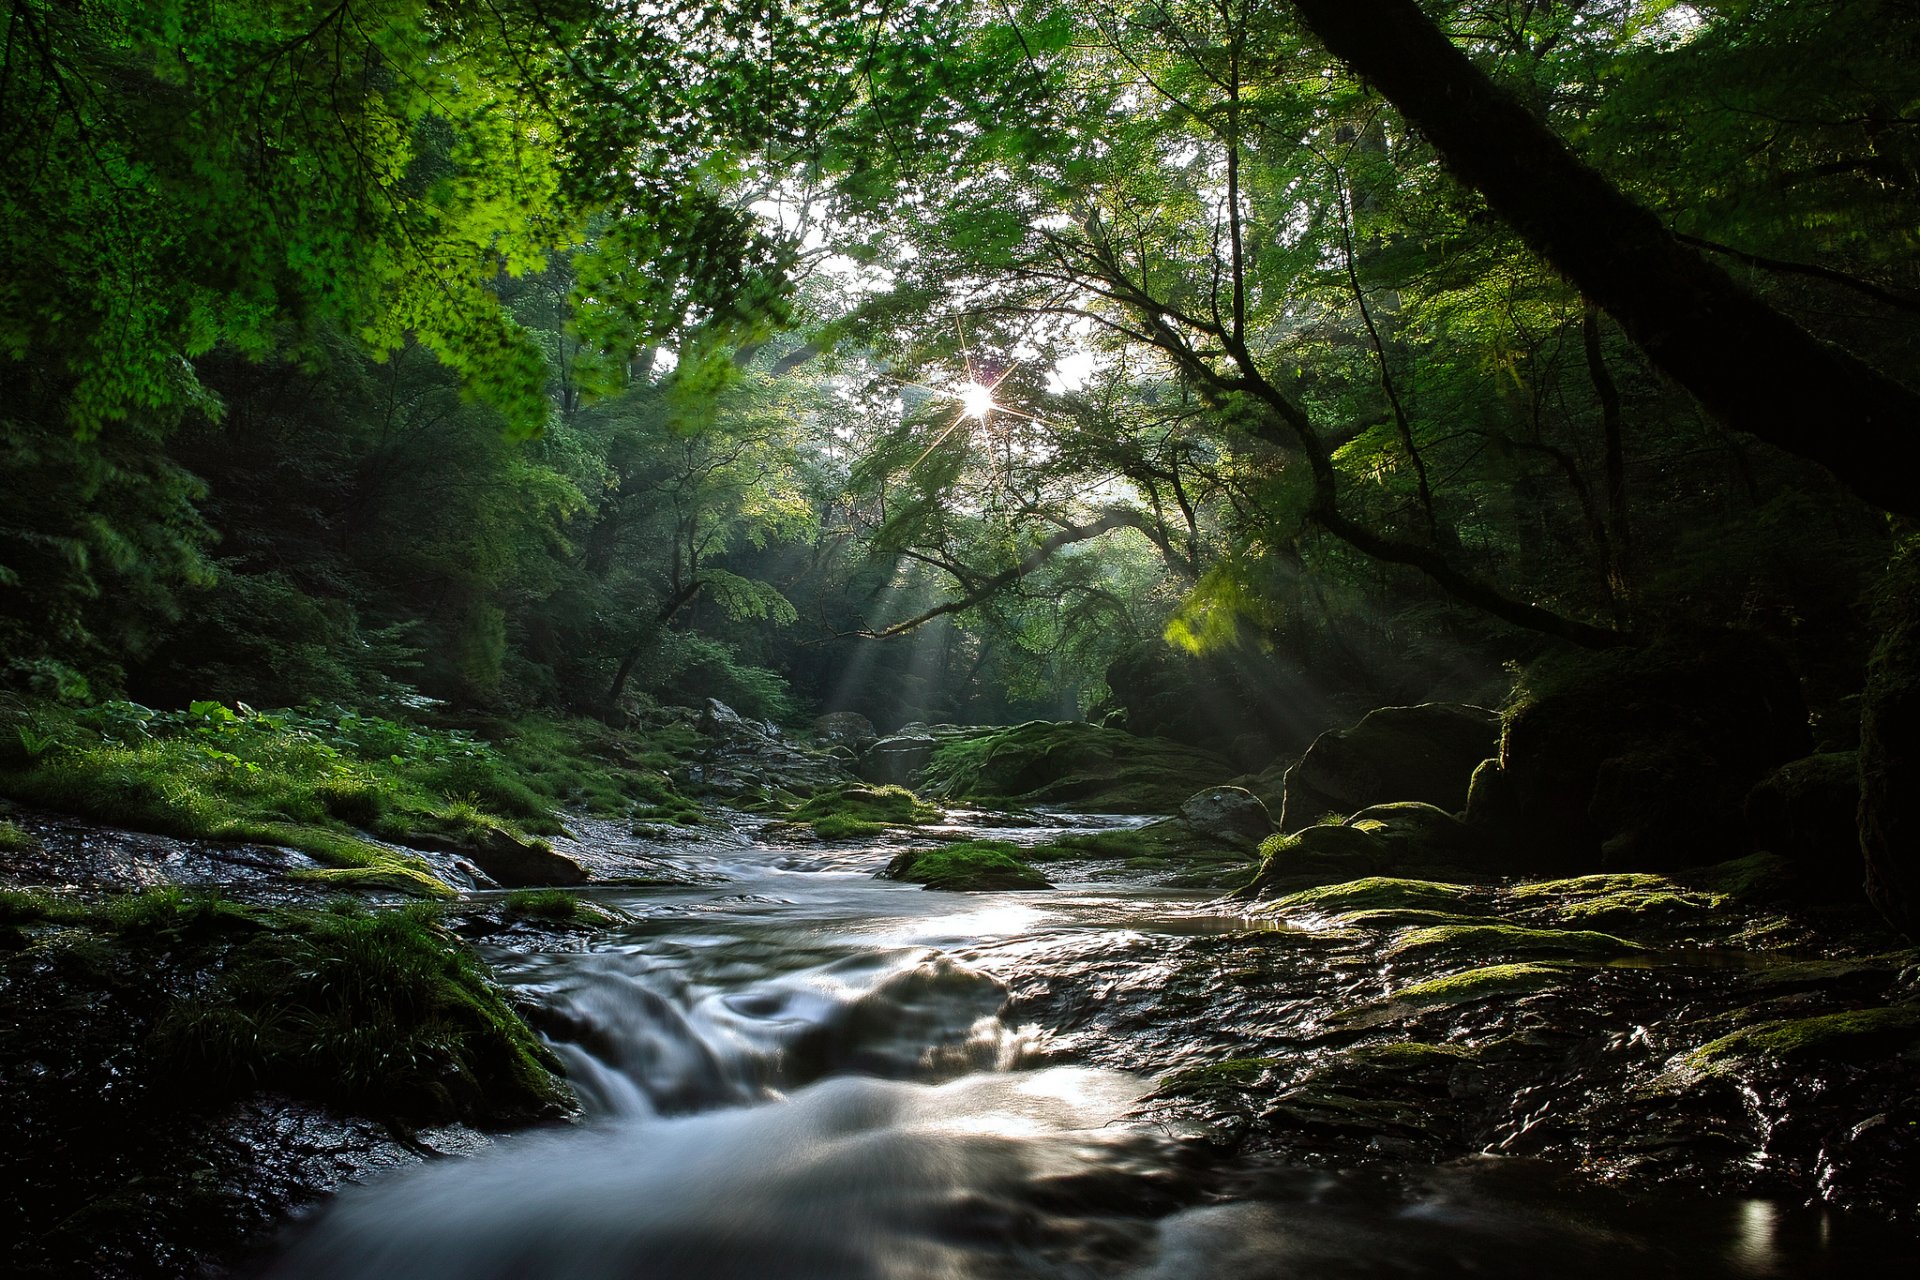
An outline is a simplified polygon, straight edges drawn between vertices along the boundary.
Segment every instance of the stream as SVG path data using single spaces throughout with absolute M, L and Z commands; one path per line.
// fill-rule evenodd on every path
M 1326 1277 L 1849 1276 L 1885 1272 L 1902 1246 L 1822 1212 L 1762 1200 L 1622 1195 L 1569 1178 L 1556 1165 L 1507 1156 L 1338 1168 L 1220 1155 L 1202 1127 L 1155 1114 L 1152 1075 L 1183 1061 L 1208 1062 L 1285 1034 L 1286 1011 L 1314 1000 L 1311 956 L 1273 989 L 1229 1000 L 1232 949 L 1261 926 L 1195 892 L 1157 890 L 1072 864 L 1049 866 L 1057 891 L 951 895 L 873 878 L 899 846 L 693 845 L 678 861 L 708 883 L 693 888 L 594 891 L 634 920 L 579 952 L 488 951 L 502 980 L 539 1003 L 539 1021 L 589 1114 L 585 1125 L 506 1138 L 477 1158 L 440 1160 L 349 1191 L 294 1236 L 265 1270 L 274 1277 L 496 1277 L 901 1280 L 1019 1277 Z M 1218 988 L 1183 991 L 1198 958 L 1219 971 Z M 970 834 L 1032 842 L 1058 830 L 980 828 Z M 1126 825 L 1130 819 L 1059 818 L 1060 823 Z

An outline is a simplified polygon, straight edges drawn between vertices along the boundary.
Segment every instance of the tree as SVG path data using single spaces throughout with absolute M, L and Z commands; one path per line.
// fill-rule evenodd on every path
M 1523 105 L 1484 74 L 1409 0 L 1388 0 L 1362 7 L 1331 0 L 1293 0 L 1297 12 L 1328 48 L 1384 94 L 1434 143 L 1458 177 L 1475 187 L 1530 245 L 1619 322 L 1649 358 L 1731 426 L 1822 464 L 1862 496 L 1892 512 L 1920 515 L 1920 491 L 1884 461 L 1911 450 L 1920 418 L 1920 395 L 1852 354 L 1820 340 L 1745 289 L 1575 154 Z M 1894 28 L 1874 37 L 1904 39 L 1905 21 L 1889 12 Z

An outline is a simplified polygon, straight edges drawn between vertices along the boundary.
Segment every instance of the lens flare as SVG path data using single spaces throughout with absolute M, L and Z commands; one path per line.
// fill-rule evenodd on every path
M 963 406 L 963 414 L 979 421 L 985 421 L 992 412 L 998 407 L 995 402 L 993 388 L 976 382 L 969 382 L 959 387 L 955 393 Z

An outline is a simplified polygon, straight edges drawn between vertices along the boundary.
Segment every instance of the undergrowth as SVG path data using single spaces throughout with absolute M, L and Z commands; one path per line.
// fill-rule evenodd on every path
M 677 794 L 664 770 L 686 743 L 641 744 L 597 722 L 538 717 L 487 725 L 497 741 L 464 730 L 405 723 L 338 708 L 264 712 L 199 701 L 184 711 L 161 712 L 125 701 L 76 710 L 52 704 L 36 705 L 0 724 L 0 793 L 23 802 L 173 836 L 271 842 L 299 849 L 328 865 L 308 875 L 338 885 L 437 895 L 449 892 L 423 862 L 364 838 L 425 846 L 471 847 L 497 831 L 516 838 L 562 831 L 558 810 L 569 807 L 615 816 L 670 807 L 683 821 L 692 803 Z

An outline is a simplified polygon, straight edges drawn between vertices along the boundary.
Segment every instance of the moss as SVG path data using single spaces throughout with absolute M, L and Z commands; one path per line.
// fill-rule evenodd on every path
M 1021 857 L 1021 850 L 1008 842 L 986 840 L 958 842 L 935 849 L 906 851 L 896 857 L 883 874 L 889 878 L 924 884 L 929 889 L 961 891 L 1052 888 L 1051 882 Z
M 1391 930 L 1420 927 L 1428 928 L 1448 925 L 1471 924 L 1473 920 L 1457 913 L 1416 908 L 1376 908 L 1359 911 L 1338 913 L 1330 921 L 1334 928 L 1347 929 Z
M 1457 908 L 1468 899 L 1472 891 L 1466 886 L 1430 881 L 1391 877 L 1366 877 L 1359 879 L 1307 889 L 1275 900 L 1269 908 L 1276 911 L 1294 910 L 1332 912 L 1386 909 L 1448 910 Z
M 1219 783 L 1236 771 L 1225 760 L 1165 739 L 1140 737 L 1079 722 L 1035 721 L 1016 726 L 946 739 L 937 745 L 924 775 L 927 793 L 994 804 L 1065 804 L 1089 811 L 1137 813 L 1171 813 L 1196 792 Z
M 1689 1057 L 1690 1066 L 1711 1070 L 1734 1058 L 1763 1055 L 1788 1061 L 1839 1060 L 1857 1062 L 1871 1054 L 1904 1051 L 1920 1046 L 1920 1003 L 1912 1002 L 1895 1005 L 1846 1011 L 1800 1019 L 1771 1021 L 1738 1030 L 1697 1049 Z
M 1650 873 L 1612 873 L 1589 875 L 1516 885 L 1508 891 L 1515 898 L 1521 900 L 1534 898 L 1579 895 L 1587 896 L 1612 894 L 1623 891 L 1651 891 L 1671 887 L 1674 882 L 1667 877 Z
M 225 1098 L 257 1088 L 277 1090 L 400 1120 L 498 1119 L 553 1114 L 570 1105 L 553 1058 L 500 996 L 471 952 L 425 907 L 372 911 L 344 902 L 323 910 L 255 909 L 211 895 L 168 889 L 96 903 L 11 893 L 0 906 L 10 917 L 42 920 L 64 928 L 36 945 L 47 965 L 79 982 L 82 993 L 126 990 L 136 1006 L 159 1010 L 143 1040 L 143 1059 L 153 1080 L 176 1096 Z
M 507 894 L 501 912 L 507 919 L 521 919 L 577 927 L 601 928 L 620 923 L 623 916 L 603 906 L 562 890 L 542 889 L 515 891 Z
M 1231 1059 L 1184 1068 L 1169 1072 L 1158 1079 L 1156 1092 L 1163 1095 L 1190 1095 L 1228 1089 L 1247 1089 L 1257 1085 L 1282 1063 L 1280 1059 L 1269 1057 L 1252 1057 Z
M 1434 1069 L 1449 1069 L 1475 1057 L 1474 1051 L 1464 1046 L 1425 1043 L 1412 1041 L 1401 1041 L 1383 1044 L 1360 1046 L 1347 1050 L 1345 1056 L 1355 1064 L 1402 1073 L 1408 1073 Z
M 1501 995 L 1528 994 L 1567 983 L 1570 970 L 1561 966 L 1529 963 L 1514 963 L 1482 967 L 1417 983 L 1402 989 L 1392 996 L 1392 1001 L 1421 1006 L 1461 1003 Z
M 789 821 L 809 825 L 823 839 L 842 839 L 880 835 L 889 827 L 919 825 L 937 821 L 943 814 L 938 807 L 925 802 L 906 787 L 856 785 L 832 789 L 812 797 L 793 810 Z
M 590 721 L 536 717 L 485 726 L 497 744 L 461 730 L 402 723 L 351 712 L 250 712 L 202 702 L 186 712 L 159 713 L 126 702 L 79 710 L 36 706 L 52 746 L 0 772 L 0 793 L 112 824 L 189 838 L 265 841 L 296 848 L 351 875 L 329 877 L 340 884 L 365 882 L 413 893 L 445 894 L 424 864 L 364 840 L 356 832 L 461 847 L 504 833 L 516 840 L 564 829 L 554 809 L 562 803 L 622 815 L 641 803 L 659 820 L 697 821 L 698 807 L 674 791 L 662 768 L 675 759 L 667 750 Z
M 1801 881 L 1791 862 L 1779 854 L 1760 852 L 1714 864 L 1688 873 L 1686 879 L 1693 883 L 1739 900 L 1766 903 L 1790 899 L 1798 895 Z
M 1581 899 L 1556 908 L 1557 917 L 1570 926 L 1622 929 L 1676 924 L 1709 916 L 1724 904 L 1722 895 L 1689 892 L 1669 888 L 1649 891 L 1627 890 Z
M 1606 933 L 1577 930 L 1538 929 L 1506 924 L 1476 923 L 1433 926 L 1414 930 L 1397 939 L 1387 955 L 1398 960 L 1425 954 L 1464 952 L 1497 955 L 1539 955 L 1602 958 L 1628 954 L 1642 949 L 1635 943 Z
M 25 852 L 37 847 L 38 843 L 35 838 L 10 820 L 0 818 L 0 853 Z
M 391 862 L 380 865 L 298 869 L 288 874 L 290 878 L 340 891 L 389 892 L 423 898 L 449 898 L 455 896 L 455 891 L 430 873 L 398 862 Z

